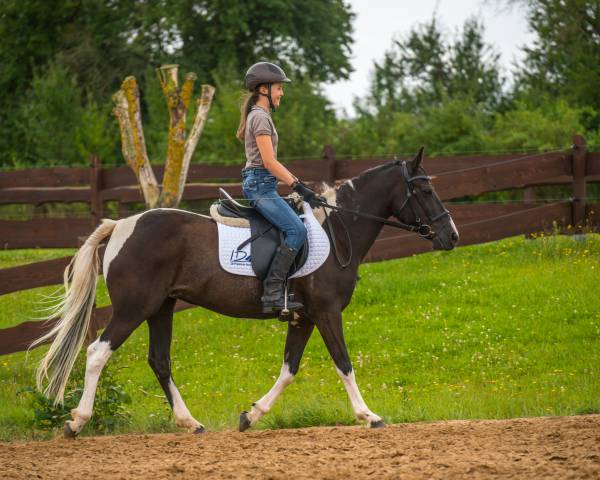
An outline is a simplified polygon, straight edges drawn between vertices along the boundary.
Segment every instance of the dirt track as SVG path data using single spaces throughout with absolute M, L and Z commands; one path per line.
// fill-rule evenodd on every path
M 489 421 L 458 421 L 396 425 L 380 430 L 371 430 L 361 427 L 312 428 L 293 430 L 206 433 L 199 436 L 188 434 L 137 435 L 79 438 L 74 441 L 60 438 L 47 442 L 28 442 L 0 443 L 0 478 L 20 479 L 43 478 L 129 479 L 136 478 L 290 478 L 294 479 L 367 478 L 600 478 L 600 415 Z

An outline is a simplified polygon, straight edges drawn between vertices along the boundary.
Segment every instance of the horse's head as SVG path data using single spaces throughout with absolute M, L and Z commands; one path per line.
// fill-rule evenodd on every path
M 392 213 L 399 221 L 409 224 L 419 226 L 419 232 L 423 237 L 432 241 L 434 249 L 452 250 L 460 239 L 455 224 L 439 198 L 422 166 L 424 148 L 422 147 L 412 161 L 399 161 L 395 162 L 400 170 L 402 180 L 395 190 L 396 193 L 393 198 Z

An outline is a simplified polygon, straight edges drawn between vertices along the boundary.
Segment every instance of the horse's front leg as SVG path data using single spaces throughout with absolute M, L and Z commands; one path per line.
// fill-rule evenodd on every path
M 298 326 L 293 326 L 288 322 L 288 331 L 286 339 L 284 358 L 283 364 L 278 378 L 272 388 L 259 400 L 252 404 L 250 412 L 243 411 L 240 416 L 239 431 L 244 431 L 253 425 L 257 423 L 264 414 L 268 413 L 275 401 L 281 394 L 287 385 L 289 385 L 298 371 L 301 358 L 307 342 L 311 335 L 314 328 L 314 324 L 308 320 L 301 318 Z
M 343 334 L 341 312 L 334 313 L 321 313 L 315 323 L 336 366 L 336 369 L 345 387 L 357 419 L 362 420 L 366 420 L 369 427 L 374 428 L 380 428 L 385 425 L 381 418 L 370 410 L 364 401 L 359 390 L 355 379 L 355 375 L 348 354 Z

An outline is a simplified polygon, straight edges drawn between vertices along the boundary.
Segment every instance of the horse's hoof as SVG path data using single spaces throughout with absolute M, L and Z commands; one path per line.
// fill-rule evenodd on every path
M 193 433 L 196 434 L 202 434 L 207 432 L 207 431 L 204 426 L 201 425 L 195 429 Z
M 77 433 L 71 429 L 71 428 L 68 422 L 65 422 L 64 431 L 63 429 L 64 437 L 64 438 L 73 439 L 75 439 L 77 435 Z
M 385 423 L 381 420 L 380 420 L 370 423 L 370 428 L 383 428 L 385 427 Z
M 239 426 L 239 432 L 243 432 L 248 429 L 251 425 L 251 421 L 247 411 L 243 411 L 240 415 Z

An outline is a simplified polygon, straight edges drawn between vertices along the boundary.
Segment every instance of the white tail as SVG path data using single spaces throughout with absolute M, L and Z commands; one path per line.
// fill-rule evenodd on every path
M 36 376 L 37 388 L 47 396 L 54 399 L 54 405 L 62 404 L 64 400 L 64 392 L 68 378 L 76 359 L 77 355 L 83 344 L 89 326 L 92 309 L 94 305 L 99 263 L 98 252 L 98 246 L 103 239 L 111 234 L 117 224 L 115 220 L 104 219 L 101 224 L 87 239 L 84 244 L 75 255 L 65 270 L 64 275 L 65 291 L 58 303 L 47 318 L 51 318 L 60 315 L 60 319 L 49 332 L 33 342 L 29 349 L 54 338 L 50 348 L 38 367 Z M 43 388 L 44 379 L 48 379 L 47 388 Z

